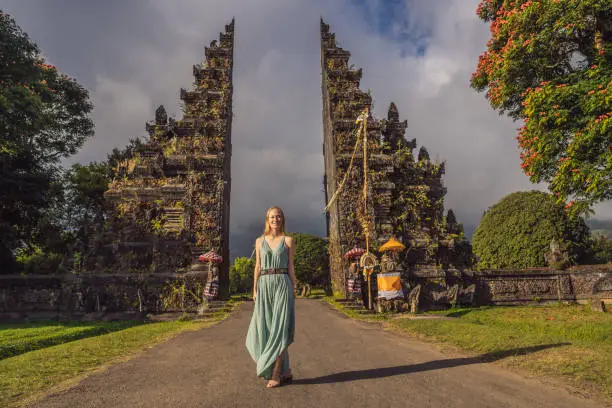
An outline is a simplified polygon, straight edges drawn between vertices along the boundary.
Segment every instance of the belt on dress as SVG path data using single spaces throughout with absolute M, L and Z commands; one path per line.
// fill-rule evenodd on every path
M 288 269 L 286 268 L 273 268 L 271 269 L 267 269 L 261 270 L 260 275 L 264 275 L 281 274 L 288 274 Z

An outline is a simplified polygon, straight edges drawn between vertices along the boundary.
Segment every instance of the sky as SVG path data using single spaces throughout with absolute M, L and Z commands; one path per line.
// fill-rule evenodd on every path
M 193 85 L 192 66 L 203 61 L 204 49 L 234 17 L 235 28 L 230 245 L 231 256 L 248 256 L 255 237 L 261 233 L 267 207 L 280 205 L 286 214 L 288 231 L 325 235 L 323 179 L 321 82 L 319 20 L 322 16 L 336 35 L 339 45 L 352 53 L 351 63 L 363 69 L 362 90 L 370 89 L 374 99 L 373 114 L 378 118 L 385 117 L 390 102 L 395 101 L 402 119 L 408 120 L 407 139 L 417 138 L 417 148 L 425 146 L 433 159 L 446 162 L 446 208 L 452 208 L 469 233 L 477 225 L 484 211 L 512 191 L 546 188 L 531 184 L 521 170 L 515 132 L 520 125 L 492 110 L 484 95 L 469 88 L 469 79 L 490 35 L 488 26 L 474 15 L 479 0 L 162 0 L 0 0 L 0 9 L 10 14 L 38 45 L 49 62 L 87 88 L 95 108 L 92 114 L 96 133 L 67 164 L 104 160 L 112 148 L 125 146 L 130 138 L 146 135 L 145 122 L 153 120 L 156 107 L 163 104 L 171 116 L 181 117 L 179 90 Z M 596 218 L 612 218 L 612 203 L 596 206 Z

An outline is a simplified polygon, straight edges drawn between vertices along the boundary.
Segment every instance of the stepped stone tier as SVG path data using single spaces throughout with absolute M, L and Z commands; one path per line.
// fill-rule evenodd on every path
M 391 102 L 386 119 L 378 120 L 369 113 L 367 123 L 368 145 L 368 202 L 365 206 L 361 199 L 363 188 L 363 150 L 359 148 L 348 180 L 327 213 L 327 235 L 329 239 L 330 268 L 333 290 L 345 295 L 345 262 L 342 255 L 355 246 L 365 247 L 365 237 L 359 219 L 368 218 L 375 220 L 369 239 L 374 249 L 394 235 L 409 248 L 404 254 L 403 265 L 406 271 L 415 271 L 424 265 L 464 267 L 470 265 L 471 249 L 466 241 L 452 211 L 445 218 L 443 201 L 446 190 L 441 179 L 445 171 L 444 163 L 434 163 L 425 148 L 421 147 L 415 159 L 416 138 L 409 141 L 404 138 L 408 121 L 400 121 L 398 108 Z M 350 53 L 337 45 L 334 33 L 330 33 L 328 24 L 320 20 L 324 141 L 323 146 L 325 173 L 324 183 L 327 204 L 347 172 L 356 141 L 356 120 L 360 114 L 371 107 L 372 96 L 359 88 L 362 70 L 353 68 L 349 63 Z
M 220 268 L 220 284 L 223 289 L 228 289 L 229 252 L 228 247 L 231 179 L 230 168 L 231 155 L 232 81 L 234 38 L 234 20 L 219 37 L 205 48 L 205 61 L 193 67 L 195 82 L 191 90 L 180 89 L 180 98 L 184 102 L 183 117 L 179 120 L 170 119 L 162 105 L 156 110 L 154 122 L 146 123 L 149 140 L 137 149 L 132 157 L 119 163 L 114 170 L 114 177 L 105 194 L 108 206 L 108 224 L 96 249 L 95 269 L 117 272 L 144 271 L 163 273 L 185 272 L 198 269 L 197 256 L 209 250 L 214 250 L 224 258 Z

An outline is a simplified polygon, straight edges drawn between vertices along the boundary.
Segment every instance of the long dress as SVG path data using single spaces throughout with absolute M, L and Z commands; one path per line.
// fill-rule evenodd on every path
M 259 277 L 254 310 L 246 338 L 246 346 L 251 356 L 257 365 L 257 375 L 270 380 L 277 357 L 294 341 L 295 325 L 295 301 L 291 280 L 287 274 L 272 274 Z M 289 250 L 285 244 L 285 236 L 275 249 L 270 248 L 263 236 L 260 251 L 261 269 L 288 268 Z M 282 366 L 281 375 L 289 372 L 289 355 L 285 352 Z

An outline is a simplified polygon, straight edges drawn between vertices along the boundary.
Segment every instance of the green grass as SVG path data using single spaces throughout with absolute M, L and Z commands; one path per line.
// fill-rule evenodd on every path
M 163 342 L 183 331 L 197 330 L 211 325 L 227 316 L 230 312 L 219 312 L 206 321 L 182 320 L 153 323 L 120 322 L 70 323 L 61 325 L 55 322 L 5 325 L 0 326 L 0 349 L 8 353 L 17 353 L 0 361 L 0 407 L 20 406 L 40 398 L 45 392 L 71 382 L 105 365 L 122 360 L 148 347 Z M 227 303 L 233 306 L 240 303 L 235 300 L 231 300 Z M 62 339 L 68 341 L 58 344 Z M 9 343 L 20 345 L 12 347 Z
M 23 324 L 0 324 L 0 360 L 27 352 L 88 337 L 95 336 L 120 330 L 140 324 L 134 321 L 114 322 L 68 322 L 40 321 Z
M 322 299 L 331 305 L 331 306 L 345 314 L 350 317 L 365 321 L 376 322 L 384 322 L 390 320 L 391 314 L 387 313 L 365 314 L 360 313 L 354 310 L 349 309 L 345 309 L 341 303 L 335 302 L 335 298 L 332 296 L 326 296 Z
M 439 312 L 431 312 L 423 314 L 444 317 L 440 319 L 409 319 L 387 314 L 379 317 L 388 328 L 405 332 L 427 341 L 448 345 L 480 355 L 484 360 L 497 361 L 503 365 L 525 369 L 531 373 L 560 378 L 573 386 L 601 396 L 605 399 L 612 400 L 612 313 L 593 313 L 586 305 L 560 305 L 544 306 L 504 307 L 487 307 L 468 309 L 456 309 Z M 355 311 L 343 310 L 346 314 L 362 319 Z M 372 320 L 372 316 L 365 319 Z

